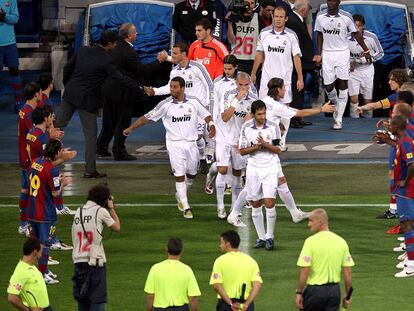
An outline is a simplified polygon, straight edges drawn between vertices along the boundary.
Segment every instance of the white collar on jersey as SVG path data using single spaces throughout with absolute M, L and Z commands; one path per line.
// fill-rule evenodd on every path
M 258 129 L 256 125 L 256 123 L 254 119 L 253 120 L 253 124 L 251 128 L 256 129 Z M 262 129 L 264 129 L 268 128 L 267 123 L 267 119 L 266 119 Z
M 172 101 L 174 104 L 178 104 L 181 102 L 178 102 L 174 97 Z M 184 98 L 182 102 L 180 103 L 184 103 L 188 101 L 188 100 L 184 94 Z
M 279 32 L 276 32 L 274 28 L 273 28 L 271 32 L 272 34 L 281 35 L 285 35 L 286 34 L 285 30 L 282 31 L 278 33 Z
M 178 66 L 177 70 L 183 70 L 191 68 L 190 64 L 190 60 L 189 59 L 187 66 L 184 68 L 179 65 Z
M 339 12 L 339 10 L 337 14 L 333 16 L 334 15 L 331 15 L 327 12 L 325 16 L 328 17 L 340 17 Z

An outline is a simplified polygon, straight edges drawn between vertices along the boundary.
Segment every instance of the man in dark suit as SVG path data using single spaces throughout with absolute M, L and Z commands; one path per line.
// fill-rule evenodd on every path
M 180 2 L 175 5 L 173 18 L 172 25 L 174 30 L 181 36 L 182 40 L 189 45 L 197 39 L 195 32 L 195 23 L 202 18 L 208 18 L 212 24 L 214 30 L 216 23 L 216 17 L 215 6 L 212 1 L 204 0 L 185 0 Z
M 313 51 L 312 40 L 308 31 L 306 23 L 306 18 L 311 8 L 308 0 L 296 0 L 294 3 L 294 8 L 292 13 L 288 16 L 288 20 L 285 26 L 295 32 L 298 38 L 300 48 L 302 53 L 301 62 L 302 64 L 303 80 L 306 81 L 306 75 L 313 75 L 314 68 L 313 57 Z M 299 92 L 296 88 L 292 88 L 293 98 L 291 105 L 291 107 L 298 109 L 303 109 L 304 101 L 304 94 L 306 87 Z M 291 127 L 296 128 L 304 127 L 302 125 L 310 125 L 312 122 L 305 122 L 296 117 L 291 120 Z M 293 71 L 292 80 L 292 85 L 295 85 L 297 79 L 297 75 L 296 71 Z
M 106 174 L 99 173 L 96 169 L 96 152 L 97 130 L 97 112 L 103 106 L 102 91 L 102 86 L 106 78 L 109 76 L 127 86 L 133 89 L 141 89 L 143 88 L 139 83 L 132 79 L 121 74 L 112 63 L 114 59 L 107 53 L 115 47 L 118 37 L 116 32 L 108 31 L 104 31 L 101 35 L 99 44 L 91 47 L 84 47 L 68 61 L 64 68 L 63 79 L 65 90 L 57 118 L 56 127 L 63 129 L 68 125 L 76 109 L 78 111 L 85 139 L 85 165 L 84 178 L 97 178 L 106 177 Z
M 110 76 L 105 81 L 102 89 L 104 97 L 103 116 L 103 121 L 102 128 L 97 141 L 97 153 L 100 158 L 112 155 L 108 151 L 109 144 L 114 136 L 113 148 L 112 148 L 114 159 L 118 161 L 127 161 L 136 160 L 136 156 L 129 155 L 125 147 L 125 141 L 126 137 L 122 133 L 124 129 L 130 126 L 133 107 L 136 104 L 142 103 L 148 99 L 145 93 L 139 89 L 132 89 L 126 86 L 119 81 Z M 141 85 L 145 85 L 145 81 L 151 76 L 161 69 L 160 63 L 164 61 L 169 56 L 165 51 L 158 54 L 157 60 L 149 64 L 145 65 L 140 62 L 132 43 L 136 40 L 137 34 L 136 27 L 131 23 L 126 23 L 121 25 L 119 32 L 119 39 L 116 46 L 110 53 L 114 60 L 113 65 L 123 74 L 138 82 Z

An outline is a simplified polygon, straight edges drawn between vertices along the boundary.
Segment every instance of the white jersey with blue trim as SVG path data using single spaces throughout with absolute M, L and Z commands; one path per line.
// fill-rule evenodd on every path
M 348 36 L 348 41 L 350 52 L 350 60 L 354 63 L 355 69 L 363 69 L 369 67 L 374 65 L 365 61 L 365 54 L 363 49 L 355 39 L 352 35 Z M 364 30 L 362 34 L 365 43 L 370 52 L 371 57 L 373 62 L 378 61 L 384 57 L 384 52 L 380 42 L 375 34 L 371 32 Z
M 285 84 L 287 85 L 291 84 L 291 79 L 293 68 L 293 64 L 292 57 L 296 55 L 302 56 L 297 35 L 291 29 L 287 28 L 280 32 L 276 32 L 272 26 L 263 29 L 260 33 L 257 47 L 257 51 L 262 51 L 264 54 L 264 60 L 262 72 L 262 79 L 267 81 L 275 77 L 283 79 Z
M 323 51 L 342 51 L 348 49 L 348 40 L 347 38 L 350 33 L 358 32 L 356 26 L 350 13 L 343 10 L 339 10 L 337 14 L 333 16 L 328 14 L 327 10 L 323 10 L 317 14 L 315 25 L 315 31 L 322 33 L 323 37 L 323 41 L 322 48 Z
M 218 106 L 216 125 L 216 141 L 224 143 L 230 145 L 237 145 L 240 135 L 240 130 L 245 121 L 246 117 L 250 114 L 250 108 L 253 101 L 257 100 L 257 95 L 251 92 L 248 93 L 245 98 L 239 101 L 236 99 L 237 93 L 237 88 L 234 88 L 225 92 L 223 99 Z M 237 110 L 235 110 L 233 116 L 226 122 L 223 121 L 221 114 L 230 107 L 233 101 L 238 101 Z
M 271 121 L 278 125 L 279 125 L 282 118 L 287 119 L 291 119 L 291 118 L 296 116 L 297 110 L 297 109 L 290 107 L 286 106 L 286 105 L 279 102 L 269 96 L 267 96 L 261 100 L 266 104 L 266 118 Z
M 199 119 L 204 119 L 211 115 L 196 97 L 186 95 L 183 101 L 179 102 L 171 96 L 159 103 L 155 108 L 144 115 L 147 119 L 156 122 L 161 118 L 166 131 L 166 139 L 170 141 L 196 141 L 198 138 L 197 127 Z
M 185 80 L 185 94 L 191 96 L 198 98 L 203 105 L 207 109 L 212 113 L 213 109 L 213 83 L 207 71 L 204 66 L 200 63 L 195 61 L 189 60 L 188 65 L 184 68 L 177 64 L 172 70 L 170 74 L 170 80 L 175 77 L 180 76 Z M 170 83 L 169 83 L 164 86 L 159 88 L 154 88 L 155 95 L 163 95 L 170 94 Z
M 254 119 L 252 119 L 244 123 L 241 129 L 240 137 L 239 142 L 239 148 L 241 149 L 253 146 L 253 145 L 257 144 L 257 140 L 260 134 L 267 143 L 272 144 L 277 140 L 281 140 L 281 134 L 278 125 L 271 121 L 267 119 L 262 127 L 257 127 L 256 123 Z M 266 149 L 260 149 L 253 153 L 247 155 L 248 166 L 253 166 L 259 168 L 265 168 L 278 166 L 280 162 L 278 155 Z

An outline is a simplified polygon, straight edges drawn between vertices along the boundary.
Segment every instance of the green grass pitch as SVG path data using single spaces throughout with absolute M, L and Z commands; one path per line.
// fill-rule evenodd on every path
M 199 302 L 201 310 L 215 310 L 216 295 L 208 283 L 214 259 L 220 255 L 218 238 L 221 232 L 235 228 L 225 222 L 218 220 L 214 206 L 215 196 L 208 196 L 202 192 L 204 181 L 203 176 L 199 176 L 190 193 L 190 203 L 196 203 L 194 220 L 186 222 L 173 204 L 174 182 L 167 165 L 101 165 L 99 169 L 110 174 L 106 181 L 112 189 L 117 203 L 130 203 L 139 205 L 118 207 L 118 212 L 121 222 L 121 232 L 112 234 L 109 240 L 103 241 L 108 259 L 107 271 L 109 300 L 106 310 L 145 310 L 144 282 L 151 265 L 165 258 L 165 243 L 170 236 L 182 237 L 184 244 L 184 254 L 181 260 L 193 268 L 202 293 Z M 395 236 L 385 234 L 385 230 L 396 224 L 396 220 L 378 220 L 374 217 L 385 210 L 384 206 L 366 206 L 362 204 L 384 204 L 388 202 L 387 191 L 386 164 L 356 165 L 351 164 L 293 165 L 283 167 L 289 186 L 298 204 L 325 204 L 329 215 L 331 230 L 346 238 L 356 264 L 353 270 L 353 285 L 355 290 L 350 310 L 366 311 L 413 310 L 411 299 L 414 286 L 414 278 L 396 279 L 393 275 L 398 271 L 395 267 L 397 254 L 391 249 L 399 244 Z M 311 234 L 306 223 L 293 224 L 285 207 L 278 206 L 277 211 L 277 220 L 275 237 L 276 249 L 272 252 L 251 249 L 256 237 L 248 210 L 244 210 L 243 218 L 249 226 L 238 230 L 242 238 L 241 249 L 255 258 L 260 266 L 264 282 L 263 287 L 256 301 L 256 311 L 283 311 L 296 310 L 294 302 L 298 273 L 296 261 L 305 238 Z M 7 303 L 6 288 L 14 267 L 21 256 L 21 249 L 24 238 L 17 234 L 17 198 L 19 186 L 19 173 L 17 165 L 0 165 L 4 177 L 0 189 L 0 217 L 2 221 L 0 245 L 1 254 L 0 277 L 0 310 L 14 310 Z M 61 261 L 60 265 L 50 267 L 62 283 L 48 287 L 51 304 L 56 311 L 67 311 L 76 310 L 76 304 L 72 297 L 71 284 L 72 269 L 71 252 L 52 251 L 50 255 Z M 72 164 L 64 168 L 73 175 L 74 183 L 65 199 L 65 203 L 79 205 L 85 202 L 85 193 L 96 181 L 82 179 L 82 165 Z M 59 216 L 57 236 L 70 243 L 71 216 Z M 352 206 L 334 206 L 337 204 L 352 204 Z M 313 207 L 301 207 L 308 212 Z M 231 197 L 225 196 L 228 203 Z

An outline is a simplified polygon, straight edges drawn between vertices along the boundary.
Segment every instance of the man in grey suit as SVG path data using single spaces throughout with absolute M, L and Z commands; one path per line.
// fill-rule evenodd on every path
M 81 48 L 79 52 L 70 58 L 64 69 L 63 80 L 65 87 L 65 91 L 62 102 L 60 106 L 57 118 L 56 127 L 64 129 L 67 126 L 76 110 L 78 111 L 85 140 L 85 165 L 84 178 L 99 178 L 106 177 L 106 174 L 99 173 L 96 168 L 97 123 L 97 112 L 103 105 L 102 90 L 102 86 L 106 78 L 109 76 L 126 86 L 135 89 L 143 89 L 143 86 L 134 80 L 120 73 L 112 63 L 114 59 L 107 53 L 114 48 L 118 39 L 117 33 L 112 31 L 105 31 L 101 33 L 99 44 L 95 46 Z

